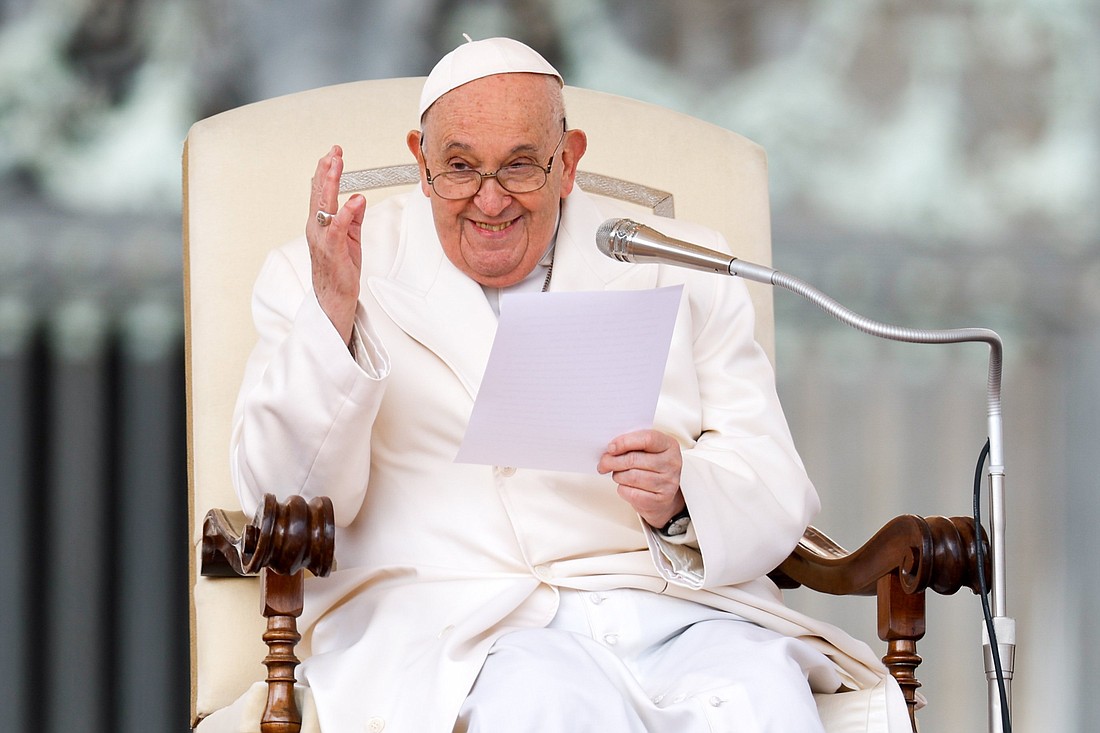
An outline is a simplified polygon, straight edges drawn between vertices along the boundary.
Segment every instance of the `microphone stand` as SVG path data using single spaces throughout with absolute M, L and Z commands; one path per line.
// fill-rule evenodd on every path
M 970 328 L 939 330 L 912 329 L 881 323 L 857 314 L 798 278 L 764 266 L 735 259 L 728 261 L 728 274 L 786 289 L 803 297 L 841 322 L 864 333 L 885 339 L 910 343 L 933 344 L 984 342 L 990 346 L 987 388 L 987 408 L 989 439 L 990 544 L 992 556 L 991 623 L 983 625 L 983 652 L 988 685 L 989 733 L 1006 733 L 1010 730 L 1011 694 L 1015 646 L 1015 620 L 1007 616 L 1005 567 L 1006 561 L 1004 534 L 1006 528 L 1005 493 L 1005 475 L 1001 399 L 1001 384 L 1003 353 L 1002 341 L 996 332 L 982 328 Z
M 899 327 L 875 321 L 855 313 L 801 280 L 771 268 L 732 258 L 728 255 L 669 237 L 649 227 L 628 219 L 609 219 L 600 226 L 596 234 L 596 245 L 604 255 L 624 262 L 668 264 L 735 276 L 787 289 L 805 298 L 843 323 L 867 334 L 890 340 L 926 344 L 982 342 L 990 346 L 987 392 L 987 407 L 989 442 L 990 539 L 992 574 L 992 611 L 987 610 L 984 589 L 982 594 L 983 612 L 987 622 L 983 627 L 983 648 L 989 693 L 989 729 L 991 733 L 1010 733 L 1011 681 L 1013 675 L 1015 644 L 1015 621 L 1007 616 L 1005 567 L 1006 559 L 1004 536 L 1006 526 L 1004 479 L 1005 475 L 1001 404 L 1002 342 L 997 332 L 982 328 L 928 330 Z M 983 567 L 979 562 L 979 579 L 983 578 Z

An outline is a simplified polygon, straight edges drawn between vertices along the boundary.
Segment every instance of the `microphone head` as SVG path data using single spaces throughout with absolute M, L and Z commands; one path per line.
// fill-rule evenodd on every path
M 598 229 L 596 235 L 596 244 L 600 252 L 604 255 L 620 261 L 630 261 L 627 249 L 627 241 L 630 235 L 635 232 L 639 224 L 627 218 L 612 218 L 603 222 Z

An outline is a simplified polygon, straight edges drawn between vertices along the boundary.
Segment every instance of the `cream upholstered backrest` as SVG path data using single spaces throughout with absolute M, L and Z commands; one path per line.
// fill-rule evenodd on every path
M 197 560 L 203 515 L 210 509 L 237 506 L 227 467 L 231 417 L 245 360 L 255 339 L 250 310 L 251 286 L 268 250 L 301 234 L 308 216 L 309 183 L 317 161 L 335 142 L 345 149 L 345 189 L 357 189 L 364 180 L 381 178 L 396 185 L 364 192 L 370 202 L 408 187 L 406 169 L 366 172 L 411 164 L 404 135 L 418 125 L 415 109 L 423 79 L 411 78 L 351 83 L 307 91 L 238 108 L 195 123 L 184 148 L 184 279 L 187 343 L 188 444 L 192 555 L 192 713 L 198 719 L 230 703 L 265 672 L 257 587 L 254 582 L 199 578 Z M 568 125 L 587 131 L 590 145 L 581 163 L 580 186 L 597 192 L 631 196 L 662 213 L 693 220 L 722 231 L 739 257 L 764 264 L 770 261 L 770 228 L 765 155 L 760 147 L 734 133 L 672 111 L 608 94 L 566 87 Z M 772 354 L 771 290 L 750 283 L 757 310 L 758 338 Z

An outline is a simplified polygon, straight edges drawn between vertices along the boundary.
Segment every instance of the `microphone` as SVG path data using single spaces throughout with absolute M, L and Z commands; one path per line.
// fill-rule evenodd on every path
M 597 230 L 596 243 L 599 250 L 610 258 L 629 263 L 650 263 L 667 264 L 721 274 L 737 276 L 771 285 L 775 271 L 770 268 L 743 261 L 726 254 L 667 236 L 650 227 L 626 218 L 606 220 Z

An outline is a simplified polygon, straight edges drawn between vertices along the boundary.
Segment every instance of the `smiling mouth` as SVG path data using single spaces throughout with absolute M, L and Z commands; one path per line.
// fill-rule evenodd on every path
M 508 221 L 496 224 L 481 222 L 473 222 L 474 226 L 479 229 L 488 232 L 500 232 L 512 225 L 517 220 L 513 219 Z

